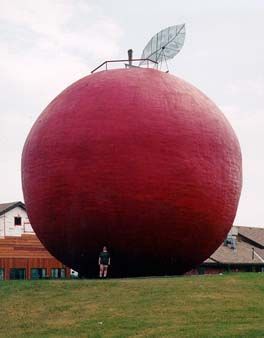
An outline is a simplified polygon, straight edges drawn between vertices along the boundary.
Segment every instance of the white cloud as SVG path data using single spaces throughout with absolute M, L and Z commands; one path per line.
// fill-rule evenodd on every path
M 262 198 L 264 186 L 263 177 L 264 159 L 263 154 L 264 134 L 263 136 L 264 120 L 264 110 L 254 110 L 248 111 L 243 106 L 233 105 L 220 107 L 228 118 L 236 133 L 240 143 L 242 153 L 243 171 L 243 187 L 235 224 L 253 226 L 260 226 L 264 227 Z M 241 86 L 236 86 L 235 94 L 239 97 L 246 89 Z M 256 86 L 252 85 L 252 89 L 249 88 L 248 94 Z
M 47 57 L 53 54 L 62 52 L 77 55 L 81 58 L 91 56 L 97 59 L 115 55 L 119 50 L 118 43 L 119 39 L 122 35 L 122 30 L 111 18 L 101 14 L 99 8 L 88 4 L 87 1 L 75 1 L 71 0 L 65 1 L 54 1 L 50 0 L 40 1 L 34 1 L 30 0 L 22 1 L 3 1 L 0 15 L 0 19 L 6 26 L 16 30 L 17 35 L 11 34 L 10 37 L 19 47 L 19 41 L 23 44 L 29 34 L 32 45 L 29 50 L 37 51 Z M 24 54 L 22 48 L 20 53 Z M 10 45 L 10 38 L 8 41 Z
M 251 79 L 243 80 L 239 82 L 234 82 L 227 85 L 227 89 L 231 91 L 229 92 L 234 95 L 245 95 L 249 96 L 260 97 L 262 98 L 264 95 L 264 82 L 263 78 L 261 79 Z
M 3 86 L 11 85 L 25 94 L 34 97 L 39 93 L 45 97 L 58 92 L 71 82 L 89 73 L 90 69 L 106 58 L 113 57 L 119 53 L 119 41 L 122 36 L 122 29 L 109 17 L 103 15 L 98 7 L 90 5 L 87 1 L 81 0 L 54 1 L 50 0 L 40 1 L 27 0 L 23 1 L 16 0 L 10 1 L 2 0 L 0 15 L 0 26 L 3 31 L 0 47 L 1 60 L 0 69 Z

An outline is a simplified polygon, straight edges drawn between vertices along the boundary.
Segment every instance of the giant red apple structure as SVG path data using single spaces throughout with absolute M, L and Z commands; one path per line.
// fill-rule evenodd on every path
M 234 132 L 227 120 L 215 104 L 196 88 L 175 76 L 154 69 L 132 68 L 103 71 L 88 76 L 71 85 L 51 102 L 36 121 L 25 143 L 22 158 L 22 179 L 25 201 L 29 217 L 33 227 L 42 242 L 55 257 L 85 276 L 94 276 L 98 273 L 97 256 L 103 245 L 107 245 L 112 253 L 112 276 L 160 274 L 181 274 L 202 262 L 220 245 L 233 223 L 239 199 L 242 182 L 240 147 Z

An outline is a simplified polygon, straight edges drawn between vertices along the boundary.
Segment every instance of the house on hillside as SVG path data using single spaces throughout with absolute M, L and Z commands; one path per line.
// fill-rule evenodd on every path
M 53 257 L 43 246 L 35 234 L 32 228 L 27 215 L 24 203 L 20 202 L 8 203 L 0 204 L 0 280 L 17 279 L 30 279 L 53 278 L 65 278 L 70 276 L 70 269 Z

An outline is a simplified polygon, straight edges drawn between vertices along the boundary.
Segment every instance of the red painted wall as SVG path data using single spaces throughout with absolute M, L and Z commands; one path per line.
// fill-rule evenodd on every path
M 231 126 L 215 104 L 197 89 L 179 78 L 156 70 L 134 68 L 99 72 L 83 78 L 66 89 L 47 106 L 34 125 L 25 143 L 22 159 L 22 179 L 25 201 L 30 221 L 39 238 L 51 253 L 64 263 L 87 276 L 97 273 L 97 256 L 103 245 L 108 245 L 112 255 L 112 275 L 131 275 L 183 273 L 206 259 L 221 244 L 232 224 L 236 213 L 242 182 L 240 147 Z

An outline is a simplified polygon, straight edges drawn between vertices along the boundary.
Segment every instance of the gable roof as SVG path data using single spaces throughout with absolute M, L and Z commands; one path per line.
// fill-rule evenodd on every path
M 243 226 L 239 227 L 238 228 L 238 234 L 257 244 L 264 248 L 264 228 L 243 227 L 241 227 Z
M 14 202 L 4 203 L 0 204 L 0 215 L 1 215 L 17 207 L 21 207 L 22 209 L 26 210 L 25 205 L 25 204 L 20 201 L 18 201 Z
M 253 252 L 253 248 L 250 244 L 243 241 L 237 241 L 237 245 L 236 250 L 232 249 L 229 247 L 223 244 L 210 256 L 211 257 L 204 262 L 209 263 L 215 262 L 213 263 L 230 264 L 262 264 L 263 266 L 264 260 L 263 253 L 261 249 L 254 248 L 255 254 Z
M 23 234 L 19 237 L 13 236 L 8 236 L 4 238 L 0 238 L 0 258 L 10 258 L 15 259 L 24 258 L 39 259 L 43 258 L 55 259 L 45 248 L 38 238 L 35 234 Z

